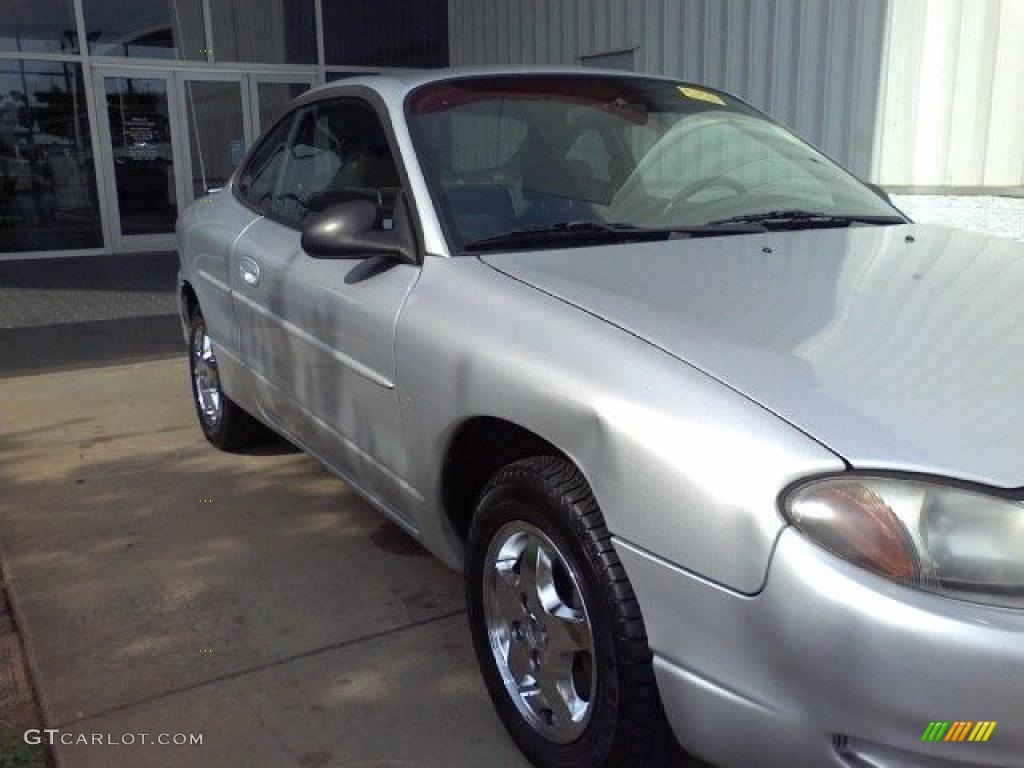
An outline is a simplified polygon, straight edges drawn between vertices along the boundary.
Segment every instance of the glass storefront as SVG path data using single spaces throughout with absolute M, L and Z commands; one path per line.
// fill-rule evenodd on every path
M 217 0 L 210 4 L 214 54 L 218 61 L 288 64 L 315 64 L 317 56 L 314 0 Z
M 259 117 L 259 128 L 260 132 L 267 130 L 276 120 L 284 114 L 291 102 L 307 90 L 308 86 L 302 83 L 270 82 L 260 82 L 256 85 L 258 89 Z
M 186 116 L 189 132 L 193 195 L 198 198 L 210 191 L 224 186 L 244 156 L 245 148 L 241 81 L 188 80 L 185 84 Z
M 104 244 L 98 214 L 98 201 L 90 130 L 81 65 L 72 63 L 25 60 L 0 60 L 0 252 L 100 247 Z
M 315 84 L 385 67 L 445 66 L 448 60 L 446 0 L 0 0 L 0 260 L 7 254 L 153 250 L 173 247 L 173 230 L 178 213 L 195 198 L 224 185 L 255 138 L 281 117 L 294 99 Z M 318 39 L 323 37 L 324 60 L 318 57 Z
M 403 0 L 323 0 L 325 58 L 328 65 L 411 67 L 442 67 L 448 65 L 447 0 L 420 0 L 414 3 Z
M 72 0 L 5 0 L 0 6 L 0 51 L 9 51 L 29 53 L 77 53 L 79 49 L 74 10 Z
M 177 213 L 176 185 L 167 82 L 164 78 L 106 77 L 104 81 L 121 234 L 130 236 L 173 232 Z
M 138 58 L 193 59 L 206 60 L 202 0 L 131 0 L 130 4 L 105 0 L 83 0 L 84 17 L 90 53 L 96 55 Z

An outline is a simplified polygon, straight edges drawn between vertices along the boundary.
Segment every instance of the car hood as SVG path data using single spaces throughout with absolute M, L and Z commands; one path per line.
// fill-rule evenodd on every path
M 499 271 L 604 319 L 703 371 L 771 411 L 833 450 L 855 467 L 931 473 L 1008 488 L 1024 487 L 1024 244 L 938 226 L 912 225 L 788 232 L 558 250 L 487 254 L 480 258 Z

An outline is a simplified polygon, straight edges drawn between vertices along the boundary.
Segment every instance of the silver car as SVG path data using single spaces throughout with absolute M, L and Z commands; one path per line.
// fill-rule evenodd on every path
M 1020 244 L 908 221 L 886 198 L 735 96 L 684 82 L 592 70 L 503 69 L 364 76 L 312 90 L 257 142 L 227 187 L 198 201 L 180 218 L 181 300 L 199 425 L 214 446 L 237 449 L 272 429 L 304 448 L 449 565 L 465 571 L 468 616 L 481 671 L 500 718 L 525 755 L 537 766 L 663 766 L 692 755 L 720 766 L 1021 766 L 1024 755 L 1024 492 L 1024 262 Z

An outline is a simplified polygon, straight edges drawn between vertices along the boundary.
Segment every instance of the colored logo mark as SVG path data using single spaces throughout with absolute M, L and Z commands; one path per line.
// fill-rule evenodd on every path
M 960 742 L 968 741 L 973 742 L 983 742 L 988 741 L 997 724 L 997 721 L 931 721 L 921 737 L 921 742 L 935 742 L 939 741 Z

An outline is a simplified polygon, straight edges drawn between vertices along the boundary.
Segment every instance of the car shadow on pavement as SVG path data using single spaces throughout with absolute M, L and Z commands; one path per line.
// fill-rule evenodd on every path
M 280 435 L 268 430 L 266 437 L 257 444 L 233 450 L 232 453 L 249 456 L 278 456 L 301 453 L 301 449 Z
M 246 453 L 222 453 L 206 443 L 196 423 L 183 359 L 93 369 L 65 375 L 0 380 L 0 399 L 5 405 L 0 445 L 0 547 L 47 727 L 79 733 L 203 733 L 203 746 L 143 747 L 57 746 L 61 764 L 85 768 L 114 765 L 179 766 L 407 765 L 422 768 L 524 768 L 527 764 L 500 726 L 477 671 L 464 614 L 461 578 L 424 552 L 415 539 L 384 519 L 343 483 L 283 440 Z
M 181 353 L 184 345 L 179 321 L 176 276 L 179 260 L 174 252 L 165 253 L 125 254 L 0 262 L 0 378 L 39 373 L 132 363 Z
M 423 552 L 414 540 L 389 524 L 341 482 L 282 439 L 248 453 L 225 454 L 208 445 L 195 423 L 184 370 L 174 361 L 0 381 L 0 400 L 9 403 L 0 437 L 0 546 L 48 726 L 78 732 L 200 732 L 206 735 L 202 748 L 57 748 L 65 765 L 320 765 L 363 764 L 525 766 L 492 712 L 477 674 L 465 624 L 460 577 Z
M 179 319 L 175 314 L 83 322 L 0 329 L 0 379 L 25 375 L 132 363 L 180 355 L 184 365 L 186 353 Z

